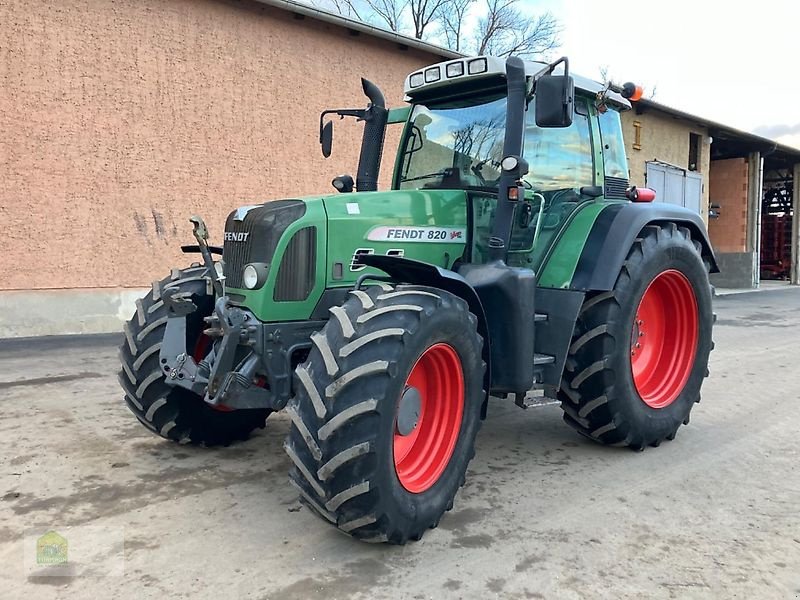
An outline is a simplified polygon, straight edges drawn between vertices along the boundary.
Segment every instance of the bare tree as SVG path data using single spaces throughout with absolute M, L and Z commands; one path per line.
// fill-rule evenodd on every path
M 475 54 L 489 54 L 505 58 L 510 55 L 527 56 L 544 53 L 557 47 L 559 43 L 558 36 L 561 30 L 559 23 L 553 15 L 548 12 L 533 18 L 526 16 L 518 6 L 520 0 L 487 0 L 487 13 L 479 20 L 475 40 Z
M 312 4 L 316 7 L 335 12 L 343 16 L 362 21 L 366 20 L 361 15 L 356 4 L 353 0 L 312 0 Z
M 512 55 L 527 56 L 544 53 L 558 47 L 561 28 L 556 18 L 550 12 L 537 16 L 529 16 L 521 6 L 522 0 L 312 0 L 316 5 L 348 17 L 368 22 L 376 22 L 393 31 L 410 35 L 416 38 L 445 42 L 452 50 L 472 54 L 490 54 L 501 57 Z M 463 25 L 473 11 L 480 15 L 476 31 L 469 36 Z
M 367 22 L 376 21 L 382 26 L 392 31 L 412 35 L 418 39 L 422 39 L 429 27 L 440 18 L 440 10 L 447 0 L 313 0 L 315 5 L 328 10 L 332 10 L 341 15 Z
M 433 23 L 440 19 L 440 14 L 443 7 L 448 4 L 447 0 L 409 0 L 409 10 L 414 28 L 414 37 L 422 40 L 426 29 Z
M 379 18 L 383 20 L 391 31 L 400 32 L 403 24 L 404 13 L 411 3 L 407 0 L 362 0 Z
M 456 52 L 460 52 L 464 46 L 463 31 L 465 17 L 476 0 L 452 0 L 444 5 L 441 12 L 441 25 L 445 38 L 448 47 Z

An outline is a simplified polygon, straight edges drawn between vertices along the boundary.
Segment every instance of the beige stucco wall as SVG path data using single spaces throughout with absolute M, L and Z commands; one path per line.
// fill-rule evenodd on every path
M 193 242 L 188 217 L 195 212 L 203 215 L 218 243 L 225 215 L 236 206 L 276 198 L 332 191 L 330 179 L 341 172 L 355 173 L 362 126 L 350 121 L 337 122 L 333 158 L 325 162 L 319 152 L 317 126 L 319 112 L 325 108 L 366 106 L 358 77 L 365 76 L 383 88 L 390 106 L 401 104 L 403 79 L 409 71 L 441 58 L 362 35 L 352 36 L 347 30 L 250 2 L 207 0 L 38 0 L 34 2 L 0 2 L 0 218 L 4 233 L 0 290 L 140 287 L 161 276 L 172 266 L 198 259 L 180 254 L 179 244 Z M 393 155 L 398 138 L 397 131 L 387 141 L 387 152 Z M 390 161 L 384 163 L 384 175 L 392 169 Z
M 631 183 L 638 186 L 645 186 L 646 163 L 655 160 L 668 163 L 681 168 L 689 168 L 689 133 L 701 134 L 699 170 L 703 179 L 702 215 L 704 220 L 708 221 L 710 154 L 710 146 L 707 128 L 685 120 L 675 118 L 655 110 L 649 110 L 642 114 L 637 114 L 635 108 L 622 114 L 622 126 L 629 166 Z M 634 125 L 636 121 L 641 122 L 640 149 L 634 148 L 636 129 Z

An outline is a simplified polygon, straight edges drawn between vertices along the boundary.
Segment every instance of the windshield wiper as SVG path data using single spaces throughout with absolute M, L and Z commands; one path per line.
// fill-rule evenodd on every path
M 440 171 L 417 176 L 409 178 L 402 178 L 400 182 L 408 182 L 426 179 L 432 179 L 430 178 L 440 177 L 444 178 L 452 173 L 452 169 L 445 169 Z

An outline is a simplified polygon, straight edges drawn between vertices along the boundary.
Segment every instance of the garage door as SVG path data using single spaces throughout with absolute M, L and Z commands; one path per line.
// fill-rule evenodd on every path
M 662 163 L 647 162 L 646 181 L 648 187 L 655 190 L 657 194 L 656 199 L 658 201 L 686 207 L 701 214 L 702 186 L 702 177 L 699 173 L 682 169 Z

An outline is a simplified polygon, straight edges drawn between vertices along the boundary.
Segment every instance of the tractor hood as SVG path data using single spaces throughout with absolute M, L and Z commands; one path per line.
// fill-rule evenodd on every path
M 260 205 L 242 207 L 232 212 L 227 219 L 224 236 L 225 290 L 232 302 L 248 308 L 262 321 L 308 320 L 326 290 L 352 286 L 360 275 L 376 271 L 358 263 L 359 254 L 381 254 L 407 257 L 447 268 L 463 255 L 468 238 L 466 193 L 462 190 L 426 190 L 401 190 L 339 194 L 273 201 Z M 257 284 L 248 290 L 245 269 L 249 264 Z

